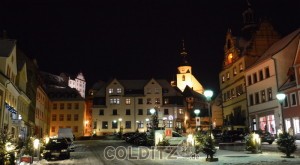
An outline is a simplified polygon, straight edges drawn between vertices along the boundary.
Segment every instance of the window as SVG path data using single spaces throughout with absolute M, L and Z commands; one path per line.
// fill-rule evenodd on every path
M 140 128 L 144 128 L 144 124 L 143 121 L 137 121 L 137 127 Z
M 155 104 L 160 104 L 160 98 L 155 98 Z
M 268 78 L 270 77 L 270 74 L 269 67 L 266 67 L 265 70 L 265 77 Z
M 104 115 L 104 109 L 100 109 L 99 111 L 99 115 L 102 115 L 100 116 Z
M 231 97 L 233 98 L 237 96 L 235 96 L 235 92 L 234 88 L 232 89 L 231 90 Z
M 131 115 L 131 113 L 130 109 L 126 109 L 126 115 Z
M 248 75 L 247 78 L 248 82 L 248 86 L 252 85 L 252 80 L 251 75 Z
M 117 109 L 113 109 L 113 114 L 111 115 L 117 115 Z
M 110 100 L 110 104 L 120 104 L 120 99 L 118 98 L 111 98 Z
M 226 82 L 225 81 L 225 77 L 226 76 L 222 75 L 222 83 Z
M 165 98 L 164 100 L 164 104 L 169 104 L 169 98 Z
M 243 84 L 241 84 L 237 86 L 236 89 L 236 96 L 239 96 L 243 94 L 244 92 Z
M 257 91 L 255 94 L 255 104 L 259 104 L 260 103 L 259 100 L 259 93 Z
M 56 114 L 52 114 L 52 121 L 57 121 L 57 115 Z
M 75 103 L 74 107 L 75 109 L 79 109 L 79 103 Z
M 300 133 L 300 129 L 299 125 L 300 127 L 299 117 L 296 117 L 294 118 L 293 119 L 294 133 L 295 134 Z
M 74 121 L 78 121 L 79 117 L 79 115 L 78 114 L 74 114 Z
M 253 83 L 257 83 L 257 74 L 255 72 L 253 75 Z
M 64 103 L 60 103 L 60 109 L 64 109 Z
M 114 129 L 118 128 L 118 123 L 115 119 L 113 122 L 112 120 L 112 129 Z
M 143 99 L 141 98 L 138 99 L 138 104 L 143 104 Z
M 71 114 L 67 114 L 67 121 L 71 121 Z
M 160 93 L 160 89 L 158 88 L 153 89 L 155 90 L 155 94 L 159 94 Z
M 72 109 L 72 104 L 71 103 L 67 103 L 67 109 Z
M 261 93 L 261 102 L 265 102 L 266 101 L 265 90 L 262 90 Z
M 102 121 L 102 129 L 108 129 L 108 122 L 106 121 Z
M 151 94 L 151 88 L 147 88 L 147 90 L 146 88 L 147 94 Z
M 182 76 L 182 81 L 185 81 L 185 75 Z
M 130 98 L 126 98 L 125 103 L 126 105 L 130 105 L 131 103 L 131 99 Z
M 268 101 L 271 101 L 273 99 L 272 94 L 272 88 L 268 88 L 267 90 L 268 94 Z
M 168 109 L 164 109 L 164 115 L 169 115 L 169 113 Z
M 233 75 L 236 76 L 237 74 L 237 70 L 235 66 L 233 69 Z
M 297 106 L 297 104 L 296 93 L 291 93 L 290 96 L 291 94 L 290 98 L 291 96 L 290 102 L 291 100 L 291 107 L 296 106 Z
M 108 88 L 109 94 L 113 94 L 113 88 L 109 88 L 109 90 Z
M 131 127 L 131 121 L 125 121 L 125 128 L 130 129 Z
M 121 88 L 117 88 L 117 92 L 118 94 L 122 93 L 122 89 Z
M 230 78 L 230 73 L 228 71 L 226 75 L 227 75 L 227 80 L 231 79 Z
M 147 104 L 151 104 L 151 98 L 147 98 Z
M 143 115 L 143 109 L 138 109 L 138 115 Z
M 165 122 L 165 127 L 168 128 L 172 128 L 173 126 L 173 121 L 171 120 L 167 120 L 163 122 Z
M 285 98 L 285 100 L 283 102 L 283 107 L 287 108 L 288 106 L 289 108 L 288 98 L 288 94 Z
M 242 72 L 244 68 L 243 69 L 243 64 L 241 63 L 240 62 L 239 67 L 240 72 Z
M 184 114 L 184 113 L 183 109 L 178 109 L 178 114 Z
M 52 126 L 51 128 L 51 132 L 55 132 L 56 128 L 55 130 L 55 126 Z
M 76 132 L 77 134 L 78 130 L 78 126 L 74 126 L 74 132 Z
M 93 125 L 93 129 L 97 129 L 97 121 L 94 121 Z
M 57 108 L 57 104 L 55 102 L 53 105 L 53 109 L 56 110 Z
M 249 97 L 249 104 L 250 106 L 254 105 L 254 101 L 253 94 L 250 94 Z
M 259 70 L 259 80 L 262 81 L 263 79 L 263 71 L 261 70 Z

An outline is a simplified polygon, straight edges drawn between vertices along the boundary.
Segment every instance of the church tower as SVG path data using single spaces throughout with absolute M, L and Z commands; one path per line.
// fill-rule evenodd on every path
M 177 87 L 183 92 L 187 85 L 188 86 L 198 93 L 203 94 L 204 90 L 202 86 L 198 81 L 192 74 L 192 66 L 188 63 L 187 59 L 187 55 L 188 55 L 185 49 L 184 40 L 183 41 L 182 50 L 180 54 L 181 55 L 183 60 L 182 61 L 181 65 L 178 67 L 177 80 Z

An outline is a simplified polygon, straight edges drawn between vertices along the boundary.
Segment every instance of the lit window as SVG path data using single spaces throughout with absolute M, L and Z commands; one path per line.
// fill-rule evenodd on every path
M 237 75 L 237 71 L 235 66 L 233 69 L 233 74 L 234 76 Z
M 120 99 L 118 98 L 111 98 L 110 100 L 110 104 L 120 104 Z
M 244 70 L 242 62 L 241 64 L 240 62 L 239 67 L 240 72 L 242 72 Z
M 130 105 L 131 103 L 131 99 L 129 98 L 127 98 L 125 102 L 127 104 L 125 105 Z
M 160 104 L 160 98 L 155 98 L 155 104 Z
M 225 77 L 226 76 L 222 75 L 222 83 L 226 82 L 225 81 Z
M 230 74 L 231 73 L 227 72 L 227 79 L 230 79 Z
M 117 88 L 117 92 L 118 94 L 122 93 L 122 89 L 121 88 Z
M 113 88 L 109 88 L 109 94 L 112 94 L 113 92 Z

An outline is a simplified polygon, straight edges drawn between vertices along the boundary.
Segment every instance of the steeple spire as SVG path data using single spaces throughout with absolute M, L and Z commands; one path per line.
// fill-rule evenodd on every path
M 187 66 L 188 65 L 189 67 L 189 65 L 186 58 L 187 57 L 187 53 L 185 49 L 185 43 L 183 38 L 182 43 L 182 50 L 180 54 L 183 58 L 182 65 Z

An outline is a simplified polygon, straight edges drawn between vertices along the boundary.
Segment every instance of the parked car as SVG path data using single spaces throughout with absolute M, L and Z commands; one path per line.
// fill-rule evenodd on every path
M 139 137 L 144 135 L 145 134 L 147 133 L 135 133 L 134 135 L 130 136 L 127 137 L 125 141 L 129 143 L 134 144 L 134 140 Z
M 135 132 L 127 132 L 123 134 L 122 137 L 123 140 L 126 140 L 126 138 L 131 136 L 137 133 Z
M 245 140 L 245 133 L 243 131 L 237 130 L 226 130 L 222 133 L 221 140 L 223 142 L 228 142 L 243 141 Z
M 275 140 L 275 136 L 269 132 L 255 131 L 254 132 L 258 134 L 259 134 L 259 135 L 261 139 L 261 143 L 265 142 L 269 142 L 267 143 L 272 144 Z
M 72 139 L 68 137 L 69 138 L 65 138 L 68 144 L 70 151 L 70 152 L 74 152 L 75 150 L 74 143 L 73 145 L 73 140 Z
M 52 138 L 54 139 L 50 139 L 48 143 L 45 145 L 45 149 L 43 151 L 43 158 L 47 160 L 54 159 L 69 159 L 70 157 L 70 149 L 67 140 L 64 138 Z

